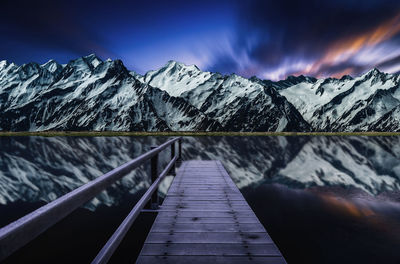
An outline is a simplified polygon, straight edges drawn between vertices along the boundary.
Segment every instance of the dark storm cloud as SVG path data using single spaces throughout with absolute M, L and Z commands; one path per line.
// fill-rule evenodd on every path
M 163 14 L 168 16 L 178 6 L 191 5 L 183 1 L 177 0 L 169 2 L 163 1 L 141 1 L 115 0 L 111 1 L 101 0 L 96 1 L 60 0 L 39 0 L 35 1 L 29 0 L 6 0 L 1 3 L 0 30 L 3 39 L 0 43 L 0 56 L 18 59 L 20 54 L 24 62 L 30 52 L 46 53 L 46 50 L 54 50 L 58 52 L 66 52 L 75 56 L 80 56 L 95 53 L 102 57 L 124 57 L 115 54 L 119 51 L 112 50 L 109 42 L 105 40 L 104 35 L 117 32 L 122 27 L 129 25 L 133 27 L 143 27 L 143 24 L 131 22 L 159 23 L 158 17 Z M 12 47 L 13 43 L 20 44 L 22 48 Z
M 48 1 L 44 0 L 34 1 L 23 0 L 19 2 L 7 0 L 1 4 L 0 28 L 5 38 L 2 45 L 6 45 L 7 40 L 19 43 L 24 43 L 25 53 L 36 48 L 62 50 L 79 55 L 85 55 L 95 52 L 102 56 L 108 56 L 113 55 L 111 51 L 107 50 L 101 38 L 79 21 L 79 15 L 77 12 L 82 11 L 82 4 L 77 6 L 77 2 L 71 1 L 67 2 L 61 1 Z M 23 52 L 14 48 L 15 52 Z M 93 14 L 88 13 L 88 17 Z
M 17 63 L 54 58 L 65 62 L 73 58 L 94 53 L 103 58 L 120 58 L 133 69 L 143 69 L 141 73 L 156 68 L 170 59 L 179 60 L 188 64 L 198 64 L 202 69 L 225 73 L 235 73 L 248 77 L 255 75 L 261 78 L 280 79 L 292 74 L 303 74 L 319 77 L 346 74 L 357 75 L 373 67 L 377 67 L 393 72 L 400 70 L 400 0 L 332 0 L 328 1 L 260 0 L 241 1 L 237 0 L 186 0 L 154 1 L 102 0 L 95 1 L 59 0 L 18 1 L 4 0 L 0 5 L 0 59 L 8 59 Z
M 74 0 L 19 0 L 3 0 L 0 5 L 0 59 L 7 59 L 19 63 L 48 58 L 57 58 L 64 62 L 75 57 L 95 53 L 101 57 L 122 58 L 128 65 L 140 68 L 144 67 L 150 70 L 149 65 L 157 64 L 161 60 L 166 60 L 184 58 L 187 53 L 178 52 L 181 47 L 193 48 L 192 42 L 200 42 L 207 33 L 216 35 L 214 30 L 216 24 L 224 24 L 228 17 L 227 12 L 227 7 L 232 11 L 230 0 L 223 0 L 216 2 L 211 0 L 195 1 L 173 0 L 168 1 L 158 0 L 147 1 L 137 0 L 100 0 L 96 1 Z M 146 62 L 146 66 L 133 64 L 137 57 Z M 185 63 L 194 63 L 189 60 Z
M 339 50 L 342 43 L 346 43 L 356 36 L 360 36 L 374 30 L 378 26 L 399 14 L 400 10 L 400 1 L 385 0 L 355 1 L 341 0 L 337 1 L 305 1 L 283 0 L 277 1 L 252 0 L 243 1 L 238 11 L 237 37 L 233 46 L 238 54 L 245 50 L 252 63 L 258 65 L 259 69 L 265 72 L 273 71 L 282 66 L 282 61 L 309 62 L 315 62 L 321 59 L 335 48 Z M 328 64 L 321 63 L 321 69 L 314 69 L 310 74 L 317 75 L 328 73 L 339 72 L 348 68 L 350 64 L 354 64 L 353 73 L 357 74 L 366 67 L 371 67 L 371 65 L 357 65 L 357 63 L 345 62 L 342 66 L 336 65 L 330 69 Z M 236 60 L 231 60 L 234 65 L 225 65 L 226 69 L 239 68 Z M 297 71 L 292 69 L 287 69 L 283 75 L 288 75 Z M 246 44 L 250 35 L 252 39 L 252 44 L 250 48 Z M 352 49 L 352 42 L 347 45 Z M 332 47 L 333 43 L 337 46 Z

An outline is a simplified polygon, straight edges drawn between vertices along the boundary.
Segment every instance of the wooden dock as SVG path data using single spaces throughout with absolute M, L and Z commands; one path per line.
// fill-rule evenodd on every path
M 271 264 L 286 263 L 278 249 L 252 210 L 249 206 L 223 166 L 220 161 L 184 161 L 175 177 L 137 260 L 137 263 L 191 263 L 258 263 Z

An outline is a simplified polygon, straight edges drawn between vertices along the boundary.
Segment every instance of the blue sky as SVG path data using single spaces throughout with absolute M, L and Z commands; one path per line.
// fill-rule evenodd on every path
M 226 74 L 235 73 L 248 77 L 255 75 L 264 79 L 282 79 L 288 76 L 301 74 L 319 77 L 333 76 L 339 77 L 345 74 L 358 75 L 373 67 L 389 72 L 400 72 L 400 1 L 386 0 L 347 1 L 343 0 L 329 1 L 296 1 L 292 0 L 270 1 L 262 0 L 232 1 L 132 1 L 112 0 L 87 1 L 65 0 L 14 1 L 6 0 L 2 4 L 2 14 L 0 18 L 0 60 L 5 59 L 21 64 L 33 61 L 43 63 L 53 58 L 63 64 L 74 58 L 94 53 L 103 58 L 122 59 L 127 67 L 140 73 L 161 67 L 169 60 L 175 60 L 189 64 L 195 64 L 203 70 L 217 71 Z

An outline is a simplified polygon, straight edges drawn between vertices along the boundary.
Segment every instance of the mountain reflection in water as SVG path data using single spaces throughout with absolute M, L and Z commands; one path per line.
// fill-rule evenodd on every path
M 185 137 L 183 144 L 183 159 L 220 159 L 237 185 L 289 263 L 400 263 L 400 254 L 397 249 L 400 244 L 400 137 L 322 137 Z M 0 201 L 1 227 L 37 207 L 58 197 L 147 151 L 152 146 L 166 142 L 166 137 L 0 137 Z M 97 245 L 68 254 L 64 263 L 80 260 L 90 260 L 130 209 L 139 196 L 149 185 L 148 164 L 131 173 L 99 195 L 80 210 L 79 219 L 103 219 L 114 224 L 100 225 L 106 235 L 94 241 L 82 240 Z M 9 263 L 20 261 L 36 259 L 44 263 L 59 260 L 56 255 L 64 254 L 63 247 L 46 256 L 47 261 L 41 261 L 44 257 L 35 255 L 40 246 L 31 245 L 12 258 Z M 137 249 L 123 250 L 113 257 L 115 264 L 133 260 L 140 249 L 140 238 L 136 239 Z M 73 229 L 82 236 L 91 237 L 95 229 L 79 227 L 77 215 Z M 141 239 L 145 240 L 146 234 L 143 221 L 140 226 L 136 226 L 136 230 L 141 229 Z M 167 149 L 161 156 L 161 163 L 165 164 L 170 155 Z M 166 193 L 171 177 L 160 188 L 161 193 Z M 65 238 L 66 243 L 75 237 Z

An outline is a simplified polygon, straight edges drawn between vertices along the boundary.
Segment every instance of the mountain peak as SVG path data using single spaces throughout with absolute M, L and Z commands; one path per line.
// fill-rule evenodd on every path
M 192 70 L 201 71 L 197 66 L 193 64 L 194 65 L 187 65 L 181 62 L 178 62 L 173 60 L 169 60 L 165 66 L 162 68 L 172 68 L 177 67 L 179 69 L 185 69 Z
M 46 64 L 41 65 L 41 67 L 48 70 L 49 72 L 54 73 L 59 71 L 63 68 L 62 65 L 58 64 L 55 60 L 52 59 L 45 63 Z
M 364 76 L 375 76 L 383 73 L 376 68 L 376 67 L 372 69 L 365 73 Z
M 119 76 L 126 77 L 129 75 L 129 72 L 121 60 L 117 59 L 115 60 L 108 60 L 104 62 L 100 62 L 98 66 L 93 69 L 92 73 L 96 74 L 105 73 L 106 73 L 106 76 L 111 77 Z
M 292 75 L 291 75 L 287 76 L 287 77 L 285 81 L 294 82 L 294 83 L 307 82 L 314 82 L 317 80 L 313 77 L 312 77 L 301 75 L 296 76 Z
M 96 55 L 97 54 L 92 53 L 86 56 L 84 56 L 82 57 L 88 60 L 99 59 Z
M 99 58 L 93 53 L 89 55 L 83 57 L 84 61 L 85 59 L 87 63 L 91 65 L 95 68 L 101 63 L 102 63 L 102 60 Z
M 52 64 L 57 63 L 54 59 L 50 59 L 50 60 L 42 65 L 43 66 L 48 64 Z
M 287 76 L 286 80 L 296 80 L 301 76 L 288 75 L 290 76 Z
M 116 59 L 111 62 L 111 68 L 114 68 L 122 71 L 126 73 L 130 73 L 129 72 L 123 63 L 122 60 Z
M 383 80 L 387 79 L 388 74 L 385 73 L 380 71 L 376 68 L 374 68 L 369 71 L 361 76 L 362 78 L 362 79 L 366 80 L 371 79 L 374 83 L 379 80 L 381 81 L 385 81 Z
M 1 61 L 0 62 L 0 69 L 2 69 L 6 67 L 8 65 L 9 65 L 8 61 L 7 60 L 3 60 Z
M 343 75 L 340 79 L 341 81 L 348 80 L 353 80 L 353 77 L 349 75 Z
M 174 66 L 175 64 L 179 64 L 179 62 L 173 60 L 169 60 L 166 64 L 165 66 Z
M 95 68 L 102 63 L 102 60 L 98 58 L 95 54 L 90 54 L 90 55 L 78 58 L 69 62 L 68 65 L 78 71 L 86 71 L 90 72 L 91 71 Z

